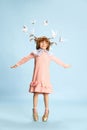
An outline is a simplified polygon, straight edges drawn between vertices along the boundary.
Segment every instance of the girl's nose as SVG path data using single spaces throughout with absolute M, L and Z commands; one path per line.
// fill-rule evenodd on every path
M 45 41 L 42 43 L 45 44 Z

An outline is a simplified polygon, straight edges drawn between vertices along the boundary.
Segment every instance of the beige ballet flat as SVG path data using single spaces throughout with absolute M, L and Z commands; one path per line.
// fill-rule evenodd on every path
M 44 122 L 46 122 L 48 120 L 49 112 L 49 111 L 43 115 L 42 120 Z
M 34 111 L 36 110 L 33 109 L 33 119 L 34 121 L 38 121 L 38 113 Z

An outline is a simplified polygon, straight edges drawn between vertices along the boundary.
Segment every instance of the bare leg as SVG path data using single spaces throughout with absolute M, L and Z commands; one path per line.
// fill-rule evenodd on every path
M 38 93 L 34 93 L 33 98 L 33 109 L 37 109 L 38 99 Z
M 43 117 L 42 116 L 42 121 L 47 121 L 49 113 L 49 98 L 48 94 L 45 93 L 44 95 L 43 93 L 44 99 L 45 111 Z
M 49 109 L 49 98 L 48 94 L 44 93 L 46 94 L 42 94 L 44 95 L 44 100 L 45 110 Z
M 34 121 L 37 121 L 38 119 L 37 107 L 38 101 L 38 93 L 34 93 L 33 98 L 33 117 Z

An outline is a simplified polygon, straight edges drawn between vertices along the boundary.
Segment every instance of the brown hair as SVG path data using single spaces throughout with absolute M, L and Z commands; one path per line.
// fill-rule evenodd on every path
M 47 46 L 46 50 L 49 50 L 51 43 L 49 39 L 50 38 L 48 38 L 44 36 L 36 38 L 35 39 L 36 45 L 36 49 L 40 49 L 40 42 L 45 41 L 48 43 L 48 48 Z

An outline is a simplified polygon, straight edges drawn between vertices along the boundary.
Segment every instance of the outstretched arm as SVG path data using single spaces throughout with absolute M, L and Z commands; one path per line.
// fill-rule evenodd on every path
M 29 56 L 23 57 L 19 62 L 18 61 L 15 65 L 11 66 L 11 68 L 15 68 L 23 64 L 28 61 L 32 58 L 34 58 L 34 54 L 32 53 L 28 55 Z
M 61 66 L 65 67 L 63 68 L 68 68 L 72 66 L 68 64 L 66 64 L 63 62 L 58 58 L 52 55 L 51 57 L 51 61 L 52 60 Z

